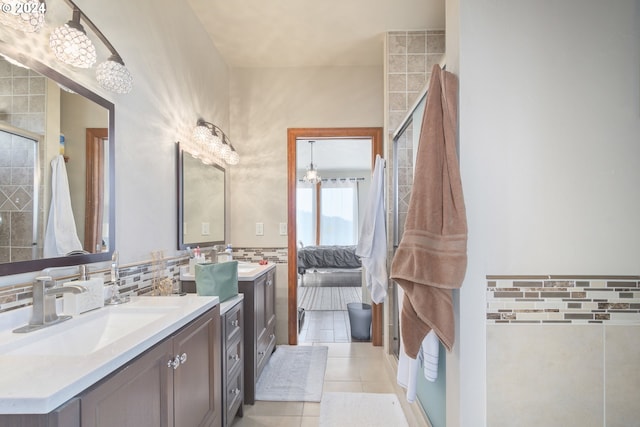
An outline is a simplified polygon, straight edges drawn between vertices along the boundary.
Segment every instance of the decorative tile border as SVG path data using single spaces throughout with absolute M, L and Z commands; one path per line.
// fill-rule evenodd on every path
M 120 280 L 119 291 L 121 295 L 141 295 L 152 291 L 152 284 L 154 276 L 154 266 L 150 260 L 132 264 L 121 265 L 119 271 Z M 0 288 L 0 313 L 27 306 L 32 304 L 32 282 L 28 282 Z M 233 248 L 233 258 L 240 261 L 255 262 L 264 259 L 276 263 L 288 263 L 287 256 L 288 252 L 286 248 Z M 176 290 L 180 275 L 180 267 L 189 263 L 186 255 L 172 258 L 165 258 L 165 270 L 161 275 L 165 277 L 170 277 L 174 282 Z M 104 277 L 105 288 L 111 285 L 110 269 L 93 270 L 89 267 L 91 277 Z M 57 278 L 60 283 L 76 279 L 77 275 Z
M 233 248 L 233 259 L 240 261 L 253 262 L 257 262 L 264 259 L 270 262 L 279 263 L 288 263 L 288 250 L 285 246 L 281 248 Z
M 506 324 L 529 323 L 548 324 L 552 323 L 571 324 L 590 324 L 594 323 L 617 324 L 640 324 L 640 276 L 601 276 L 597 277 L 579 276 L 487 276 L 487 304 L 486 319 L 488 324 Z

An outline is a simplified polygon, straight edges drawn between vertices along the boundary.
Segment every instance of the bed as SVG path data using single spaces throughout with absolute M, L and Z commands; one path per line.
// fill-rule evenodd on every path
M 297 261 L 297 269 L 301 279 L 299 284 L 302 286 L 338 287 L 343 286 L 361 286 L 362 265 L 360 259 L 355 253 L 356 246 L 320 245 L 322 246 L 310 246 L 298 248 Z

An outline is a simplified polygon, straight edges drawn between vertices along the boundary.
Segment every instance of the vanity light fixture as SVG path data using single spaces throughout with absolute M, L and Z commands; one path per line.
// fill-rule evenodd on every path
M 80 22 L 81 19 L 98 38 L 109 51 L 111 55 L 107 60 L 99 64 L 96 69 L 96 79 L 102 88 L 115 93 L 129 93 L 132 89 L 132 76 L 117 51 L 105 36 L 85 14 L 70 0 L 64 0 L 73 10 L 73 19 L 66 24 L 53 30 L 50 39 L 50 45 L 58 59 L 70 65 L 81 68 L 91 68 L 96 62 L 96 51 L 94 46 Z
M 202 119 L 198 119 L 196 126 L 193 131 L 192 136 L 192 143 L 187 145 L 187 149 L 194 157 L 199 158 L 205 163 L 210 164 L 221 160 L 230 165 L 234 165 L 238 164 L 240 159 L 238 154 L 228 138 L 220 128 L 213 124 Z
M 95 47 L 89 38 L 80 22 L 81 10 L 74 6 L 72 19 L 65 24 L 54 29 L 50 36 L 50 46 L 57 58 L 62 61 L 70 65 L 80 68 L 90 68 L 96 63 L 96 52 Z
M 0 2 L 0 23 L 20 31 L 27 33 L 38 32 L 44 25 L 44 19 L 46 11 L 46 5 L 44 0 L 4 0 Z
M 321 181 L 321 177 L 318 173 L 317 169 L 314 165 L 313 160 L 313 145 L 316 141 L 309 141 L 310 147 L 310 163 L 304 176 L 303 181 L 313 184 L 317 184 Z

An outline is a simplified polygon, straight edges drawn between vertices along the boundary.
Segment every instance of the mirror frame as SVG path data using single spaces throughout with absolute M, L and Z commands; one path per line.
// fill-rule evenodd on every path
M 223 240 L 189 243 L 185 244 L 184 239 L 184 161 L 185 151 L 181 148 L 181 144 L 179 141 L 176 145 L 177 161 L 177 182 L 178 186 L 177 191 L 177 208 L 178 212 L 177 243 L 178 241 L 177 248 L 180 250 L 186 250 L 190 245 L 191 247 L 195 244 L 201 247 L 209 247 L 217 245 L 224 245 L 226 241 L 226 203 L 227 199 L 226 194 L 226 184 L 227 174 L 226 169 L 216 164 L 207 165 L 221 170 L 224 175 L 223 185 L 224 197 L 224 205 L 223 215 L 225 222 L 223 229 Z
M 62 267 L 93 263 L 111 260 L 116 245 L 115 196 L 115 109 L 114 104 L 76 82 L 68 77 L 29 57 L 17 52 L 10 45 L 0 40 L 0 51 L 40 74 L 61 84 L 88 99 L 105 108 L 108 112 L 109 152 L 110 160 L 107 172 L 109 179 L 109 246 L 107 252 L 83 254 L 61 257 L 45 258 L 34 260 L 0 263 L 0 276 L 4 276 L 38 271 L 51 267 Z

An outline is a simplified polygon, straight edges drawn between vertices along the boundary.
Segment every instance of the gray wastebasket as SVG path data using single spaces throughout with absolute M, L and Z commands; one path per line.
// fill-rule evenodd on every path
M 347 306 L 350 324 L 351 334 L 351 338 L 358 340 L 370 340 L 371 333 L 372 313 L 370 304 L 358 303 L 348 303 Z

